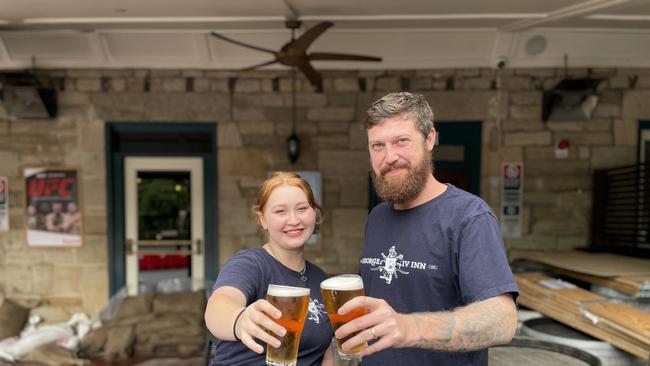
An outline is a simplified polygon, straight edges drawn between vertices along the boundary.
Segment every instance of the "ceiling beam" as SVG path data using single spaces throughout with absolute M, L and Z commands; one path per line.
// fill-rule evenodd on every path
M 226 23 L 272 21 L 283 22 L 286 18 L 283 16 L 239 16 L 235 17 L 225 16 L 200 16 L 198 17 L 69 17 L 47 18 L 27 18 L 22 21 L 22 24 L 29 25 L 42 25 L 55 24 L 59 25 L 88 24 L 126 24 L 130 25 L 137 24 L 160 23 L 160 24 L 169 23 Z
M 315 21 L 319 20 L 342 21 L 374 21 L 407 20 L 456 20 L 479 19 L 534 19 L 546 17 L 544 13 L 447 13 L 443 14 L 392 14 L 370 15 L 331 15 L 327 16 L 317 15 L 306 15 L 301 17 L 301 20 L 310 20 Z
M 596 14 L 594 15 L 590 15 L 586 17 L 586 19 L 595 20 L 604 20 L 625 21 L 650 21 L 650 15 L 632 15 L 610 14 Z
M 207 23 L 232 23 L 255 22 L 267 22 L 271 21 L 284 22 L 288 17 L 306 21 L 363 21 L 436 20 L 460 20 L 483 19 L 512 19 L 537 20 L 545 18 L 546 14 L 534 13 L 465 13 L 443 14 L 402 14 L 380 15 L 309 15 L 301 16 L 288 8 L 290 15 L 284 16 L 201 16 L 157 17 L 72 17 L 40 18 L 26 18 L 20 21 L 12 22 L 0 19 L 0 25 L 64 25 L 87 24 L 123 24 L 127 25 L 140 24 Z
M 549 13 L 547 13 L 545 17 L 536 19 L 527 19 L 507 24 L 499 28 L 500 31 L 507 32 L 513 32 L 520 31 L 545 24 L 554 21 L 580 16 L 591 13 L 595 11 L 604 9 L 619 5 L 627 2 L 631 0 L 591 0 L 558 9 Z

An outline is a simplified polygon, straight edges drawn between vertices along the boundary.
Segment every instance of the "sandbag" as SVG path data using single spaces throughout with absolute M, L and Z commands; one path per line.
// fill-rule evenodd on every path
M 124 298 L 119 306 L 117 313 L 115 314 L 115 318 L 123 318 L 132 316 L 136 315 L 147 314 L 152 311 L 152 304 L 153 294 L 149 293 L 143 295 L 133 296 Z
M 122 361 L 127 359 L 131 356 L 135 337 L 133 326 L 122 326 L 120 327 L 114 327 L 109 329 L 107 333 L 107 338 L 104 351 L 104 359 L 108 361 Z
M 199 290 L 192 292 L 170 293 L 157 294 L 153 301 L 153 311 L 158 314 L 162 313 L 171 312 L 190 314 L 202 317 L 205 311 L 206 299 L 205 290 Z
M 0 340 L 11 337 L 18 336 L 25 325 L 29 315 L 29 309 L 9 299 L 5 299 L 0 307 Z
M 77 358 L 73 352 L 55 344 L 45 344 L 34 349 L 21 359 L 21 362 L 33 362 L 40 363 L 51 366 L 85 366 L 90 365 L 90 361 Z

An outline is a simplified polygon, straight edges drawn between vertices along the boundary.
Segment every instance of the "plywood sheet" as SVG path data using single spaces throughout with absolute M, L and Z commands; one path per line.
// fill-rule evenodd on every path
M 619 282 L 633 286 L 640 289 L 650 289 L 650 275 L 646 275 L 644 276 L 630 276 L 618 277 L 616 280 Z
M 570 283 L 551 278 L 541 273 L 519 273 L 515 277 L 520 290 L 519 303 L 552 318 L 595 337 L 613 344 L 622 349 L 646 360 L 650 357 L 650 340 L 648 336 L 650 332 L 650 314 L 639 309 L 625 304 L 615 303 L 610 303 L 608 299 L 580 288 L 572 288 Z M 598 321 L 593 322 L 597 315 Z
M 612 323 L 619 330 L 627 333 L 633 337 L 641 340 L 650 345 L 650 313 L 646 312 L 642 310 L 625 304 L 617 303 L 601 303 L 599 304 L 585 304 L 584 308 L 590 312 Z
M 636 276 L 650 276 L 650 260 L 622 256 L 606 253 L 591 253 L 579 251 L 518 251 L 511 257 L 524 259 L 567 270 L 603 277 Z
M 623 350 L 646 360 L 650 359 L 649 345 L 621 334 L 602 322 L 595 325 L 585 318 L 578 317 L 568 314 L 564 311 L 548 303 L 522 295 L 520 295 L 519 302 L 523 305 L 538 311 L 551 318 L 590 335 L 598 339 L 608 342 Z

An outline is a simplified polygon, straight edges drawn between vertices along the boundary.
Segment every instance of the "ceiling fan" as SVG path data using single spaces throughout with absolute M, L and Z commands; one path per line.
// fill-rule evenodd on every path
M 240 46 L 272 54 L 275 59 L 242 69 L 243 70 L 250 70 L 276 63 L 298 68 L 316 88 L 318 90 L 322 90 L 322 75 L 312 67 L 310 61 L 371 61 L 378 62 L 383 60 L 379 57 L 361 55 L 322 52 L 317 52 L 307 53 L 307 49 L 321 34 L 334 25 L 332 22 L 324 21 L 310 28 L 296 39 L 295 36 L 295 30 L 301 26 L 301 21 L 295 20 L 287 20 L 285 24 L 287 28 L 291 29 L 291 40 L 282 46 L 280 50 L 276 51 L 244 43 L 227 37 L 215 32 L 210 33 L 218 38 Z

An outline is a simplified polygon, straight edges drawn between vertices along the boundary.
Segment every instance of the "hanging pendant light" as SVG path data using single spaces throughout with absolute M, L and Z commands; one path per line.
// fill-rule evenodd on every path
M 287 152 L 289 160 L 292 164 L 298 160 L 300 153 L 300 148 L 301 142 L 299 138 L 295 133 L 296 115 L 296 79 L 295 75 L 296 71 L 295 65 L 291 70 L 292 74 L 292 105 L 292 133 L 287 139 Z M 292 28 L 292 42 L 295 38 L 295 28 Z
M 298 159 L 300 154 L 300 146 L 301 142 L 298 136 L 294 133 L 292 133 L 292 134 L 287 140 L 287 149 L 289 161 L 294 164 Z
M 292 71 L 292 133 L 287 139 L 287 150 L 289 161 L 293 164 L 298 160 L 300 153 L 300 148 L 301 142 L 295 131 L 296 117 L 295 91 L 295 67 Z

